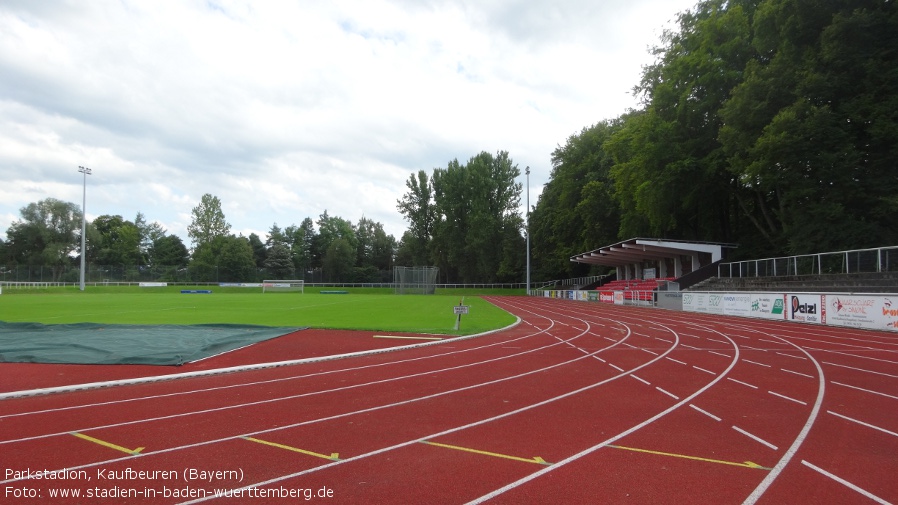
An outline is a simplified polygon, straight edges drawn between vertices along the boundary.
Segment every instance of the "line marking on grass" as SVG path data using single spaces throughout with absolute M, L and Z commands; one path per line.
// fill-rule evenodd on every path
M 373 338 L 390 339 L 396 339 L 417 340 L 443 340 L 442 337 L 404 336 L 380 335 L 373 335 Z
M 282 449 L 316 457 L 333 461 L 339 461 L 339 453 L 334 453 L 327 455 L 290 446 L 255 438 L 253 437 L 246 436 L 241 438 L 245 440 Z
M 76 437 L 96 444 L 132 455 L 139 455 L 146 447 L 139 447 L 133 450 L 96 438 L 77 432 L 71 432 L 71 435 Z
M 650 454 L 706 462 L 734 466 L 749 468 L 754 469 L 770 470 L 772 469 L 750 461 L 741 462 L 737 462 L 713 459 L 694 456 L 643 449 L 616 445 L 608 445 L 607 447 L 618 449 Z
M 438 443 L 425 440 L 421 440 L 420 443 L 433 446 L 467 452 L 494 457 L 543 465 L 548 466 L 553 464 L 546 461 L 540 457 L 526 458 L 491 452 L 458 446 Z

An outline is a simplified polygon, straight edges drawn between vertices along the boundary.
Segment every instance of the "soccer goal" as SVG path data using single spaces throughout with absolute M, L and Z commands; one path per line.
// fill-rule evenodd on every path
M 263 280 L 262 285 L 262 293 L 271 292 L 297 292 L 304 293 L 304 280 Z
M 394 267 L 394 292 L 397 294 L 435 294 L 435 284 L 439 269 L 436 267 Z

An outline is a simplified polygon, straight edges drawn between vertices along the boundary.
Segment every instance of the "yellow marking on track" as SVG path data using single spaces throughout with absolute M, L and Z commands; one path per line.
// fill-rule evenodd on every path
M 726 465 L 743 467 L 755 469 L 772 470 L 771 468 L 762 466 L 750 461 L 743 462 L 743 463 L 719 460 L 687 455 L 671 453 L 614 445 L 608 445 L 607 447 L 657 455 L 673 457 L 684 459 L 694 460 Z
M 549 466 L 552 464 L 547 462 L 541 457 L 526 458 L 502 454 L 468 448 L 457 446 L 438 443 L 425 440 L 421 440 L 420 443 L 438 447 L 446 448 L 456 450 L 495 457 L 530 463 L 534 463 Z
M 133 455 L 139 455 L 146 447 L 139 447 L 133 450 L 109 442 L 76 432 L 70 432 L 74 436 L 106 447 Z
M 443 340 L 443 338 L 441 337 L 405 336 L 378 335 L 374 335 L 373 338 L 394 339 L 422 340 Z
M 283 449 L 308 455 L 316 457 L 335 461 L 339 460 L 339 453 L 333 453 L 329 455 L 322 454 L 277 443 L 250 437 L 241 437 L 246 440 L 266 445 Z

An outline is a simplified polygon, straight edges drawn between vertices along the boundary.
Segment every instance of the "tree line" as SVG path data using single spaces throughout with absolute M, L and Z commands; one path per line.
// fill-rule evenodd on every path
M 176 235 L 167 232 L 159 223 L 149 222 L 140 211 L 132 222 L 119 215 L 100 215 L 87 225 L 85 238 L 87 262 L 100 268 L 121 268 L 126 277 L 142 278 L 141 271 L 152 269 L 156 280 L 186 280 L 204 282 L 255 282 L 268 278 L 303 278 L 310 276 L 322 281 L 357 282 L 386 282 L 385 274 L 392 266 L 397 241 L 385 232 L 382 224 L 363 217 L 355 223 L 323 212 L 315 223 L 308 216 L 300 224 L 280 228 L 276 223 L 272 225 L 264 241 L 254 232 L 247 237 L 232 234 L 221 207 L 221 201 L 215 196 L 206 193 L 192 210 L 192 221 L 188 228 L 191 249 Z M 21 208 L 21 218 L 13 223 L 7 231 L 7 241 L 0 241 L 0 253 L 7 268 L 17 265 L 48 267 L 54 280 L 60 280 L 80 260 L 81 210 L 76 204 L 49 198 Z
M 894 219 L 898 212 L 898 11 L 895 1 L 831 0 L 705 0 L 678 17 L 678 29 L 665 32 L 654 51 L 656 62 L 644 68 L 640 82 L 633 89 L 641 99 L 640 108 L 582 129 L 552 153 L 552 174 L 530 216 L 534 261 L 538 278 L 559 278 L 586 274 L 587 267 L 569 262 L 569 256 L 637 236 L 737 243 L 736 257 L 755 258 L 894 245 L 898 240 Z

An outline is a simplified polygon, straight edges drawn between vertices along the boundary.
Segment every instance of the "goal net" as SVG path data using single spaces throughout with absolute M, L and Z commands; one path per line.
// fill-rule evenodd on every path
M 396 294 L 435 294 L 435 285 L 438 273 L 438 267 L 394 267 L 394 290 Z
M 262 289 L 263 293 L 270 292 L 297 292 L 304 293 L 304 280 L 263 280 L 262 285 Z

